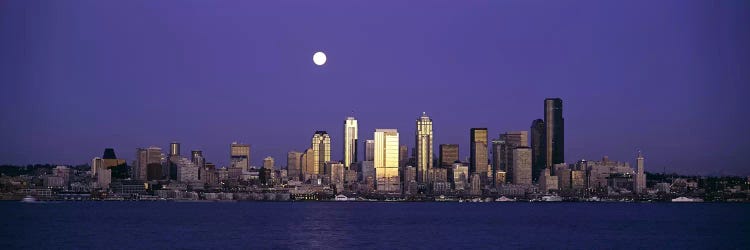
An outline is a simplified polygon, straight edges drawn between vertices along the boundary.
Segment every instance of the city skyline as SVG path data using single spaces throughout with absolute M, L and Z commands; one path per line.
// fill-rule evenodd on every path
M 544 119 L 541 100 L 553 96 L 565 100 L 565 160 L 568 164 L 580 159 L 630 159 L 640 149 L 648 156 L 647 171 L 710 175 L 721 174 L 749 175 L 749 170 L 738 155 L 750 148 L 750 137 L 739 120 L 747 114 L 742 103 L 748 79 L 750 33 L 744 27 L 750 20 L 744 12 L 748 2 L 665 1 L 544 3 L 539 2 L 439 3 L 429 6 L 344 3 L 234 3 L 208 2 L 180 5 L 158 2 L 102 2 L 50 3 L 11 0 L 0 9 L 0 36 L 5 37 L 0 48 L 0 81 L 7 85 L 0 101 L 2 115 L 0 164 L 84 164 L 106 147 L 117 148 L 119 156 L 132 161 L 137 149 L 154 145 L 167 152 L 169 141 L 181 141 L 183 154 L 200 149 L 207 161 L 228 166 L 227 144 L 235 141 L 252 145 L 251 165 L 259 166 L 266 155 L 282 163 L 289 151 L 306 151 L 311 133 L 323 129 L 332 135 L 331 159 L 342 160 L 341 120 L 354 111 L 361 137 L 378 128 L 397 128 L 403 136 L 414 134 L 414 118 L 424 111 L 434 120 L 434 147 L 441 144 L 459 144 L 462 161 L 469 155 L 468 128 L 486 127 L 491 138 L 506 131 L 528 130 L 533 119 Z M 317 50 L 327 54 L 326 65 L 316 66 L 310 59 Z M 411 136 L 401 138 L 401 143 L 414 148 Z

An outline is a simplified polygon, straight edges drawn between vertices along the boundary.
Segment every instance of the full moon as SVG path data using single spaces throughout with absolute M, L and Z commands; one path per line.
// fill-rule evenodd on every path
M 313 56 L 313 61 L 316 65 L 321 66 L 325 64 L 327 59 L 326 55 L 322 52 L 318 51 L 320 52 L 316 52 Z

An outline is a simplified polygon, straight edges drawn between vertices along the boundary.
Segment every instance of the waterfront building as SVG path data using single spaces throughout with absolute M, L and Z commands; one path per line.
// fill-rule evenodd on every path
M 559 98 L 546 98 L 544 104 L 544 114 L 545 136 L 545 140 L 544 144 L 545 148 L 545 166 L 549 168 L 555 164 L 564 163 L 564 129 L 563 106 L 562 100 Z M 551 175 L 556 175 L 553 171 Z
M 399 174 L 398 171 L 399 135 L 397 129 L 376 129 L 374 136 L 374 166 L 376 174 L 376 187 L 379 192 L 398 192 L 400 188 Z
M 357 162 L 358 148 L 358 127 L 357 120 L 353 117 L 347 117 L 344 123 L 344 132 L 343 155 L 344 159 L 343 163 L 346 168 L 350 168 L 352 164 Z
M 235 167 L 239 168 L 243 171 L 247 171 L 250 167 L 250 154 L 251 152 L 250 145 L 246 144 L 240 144 L 234 141 L 230 146 L 230 167 Z
M 531 149 L 528 147 L 518 147 L 513 150 L 513 159 L 511 168 L 513 173 L 512 176 L 513 184 L 528 185 L 532 184 L 531 171 Z
M 421 116 L 416 121 L 416 136 L 415 142 L 416 158 L 417 178 L 417 182 L 424 183 L 428 181 L 428 172 L 433 166 L 433 134 L 432 119 L 423 112 Z
M 612 175 L 632 175 L 634 171 L 628 162 L 610 161 L 607 156 L 604 156 L 601 161 L 590 161 L 582 160 L 576 163 L 576 170 L 586 170 L 586 188 L 591 189 L 602 189 L 608 187 L 608 183 L 607 179 Z
M 313 156 L 313 167 L 318 175 L 324 173 L 324 167 L 326 162 L 330 161 L 331 153 L 331 139 L 329 135 L 326 131 L 316 131 L 312 138 L 312 143 L 311 147 L 313 151 L 312 158 Z

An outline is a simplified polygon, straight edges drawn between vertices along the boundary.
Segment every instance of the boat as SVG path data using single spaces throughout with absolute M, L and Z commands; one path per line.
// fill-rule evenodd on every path
M 598 202 L 602 201 L 601 199 L 595 196 L 591 197 L 587 199 L 586 200 L 586 201 L 591 202 Z
M 350 200 L 347 196 L 340 194 L 335 196 L 335 201 L 348 201 Z
M 504 196 L 502 196 L 494 200 L 497 202 L 513 202 L 517 200 L 515 199 L 511 199 Z
M 562 201 L 562 197 L 555 195 L 546 195 L 542 197 L 542 201 L 551 202 L 558 202 Z
M 704 200 L 700 198 L 693 198 L 683 197 L 679 197 L 671 200 L 671 202 L 703 202 Z
M 28 195 L 22 199 L 21 202 L 28 203 L 38 203 L 39 201 L 35 198 L 32 196 Z

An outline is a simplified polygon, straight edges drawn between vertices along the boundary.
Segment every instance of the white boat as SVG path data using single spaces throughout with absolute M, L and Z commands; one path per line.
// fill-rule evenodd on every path
M 586 201 L 593 202 L 600 202 L 601 200 L 601 199 L 595 196 L 593 197 L 589 197 L 591 198 L 586 199 Z
M 347 196 L 340 194 L 335 196 L 335 201 L 347 201 L 349 200 Z
M 700 198 L 693 198 L 683 197 L 679 197 L 671 200 L 673 202 L 703 202 L 704 200 Z
M 32 196 L 28 195 L 22 199 L 21 202 L 28 203 L 37 203 L 38 201 L 37 199 Z
M 513 202 L 517 200 L 515 199 L 511 199 L 504 196 L 502 196 L 498 198 L 494 201 L 499 202 Z
M 562 198 L 560 196 L 554 195 L 546 195 L 542 197 L 542 201 L 551 202 L 558 202 L 562 201 Z

